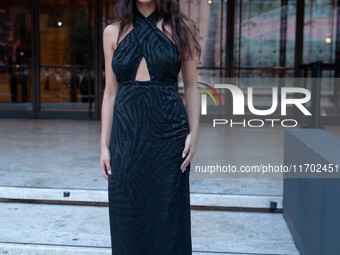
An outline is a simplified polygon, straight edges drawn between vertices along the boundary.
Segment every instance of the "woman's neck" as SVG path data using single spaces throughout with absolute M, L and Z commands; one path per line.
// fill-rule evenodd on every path
M 154 1 L 147 3 L 142 3 L 138 1 L 136 1 L 136 7 L 139 12 L 146 17 L 148 16 L 155 11 L 157 7 L 156 5 L 156 1 Z

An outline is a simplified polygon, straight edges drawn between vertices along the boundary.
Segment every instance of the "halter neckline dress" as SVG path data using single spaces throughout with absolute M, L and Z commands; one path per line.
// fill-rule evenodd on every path
M 108 193 L 112 254 L 117 255 L 192 255 L 189 176 L 190 163 L 182 174 L 180 166 L 184 160 L 182 156 L 186 137 L 189 133 L 189 125 L 185 107 L 176 87 L 177 79 L 181 66 L 178 50 L 170 38 L 155 25 L 158 20 L 158 14 L 157 10 L 146 17 L 137 10 L 137 14 L 133 24 L 133 28 L 121 41 L 116 48 L 112 60 L 112 69 L 119 84 L 115 100 L 110 145 L 111 164 L 112 172 L 109 176 L 108 185 Z M 137 70 L 144 55 L 150 77 L 149 81 L 136 81 Z

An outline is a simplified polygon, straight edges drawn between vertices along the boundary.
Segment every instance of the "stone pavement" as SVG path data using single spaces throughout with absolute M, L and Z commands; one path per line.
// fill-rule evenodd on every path
M 110 254 L 110 244 L 108 207 L 64 205 L 18 203 L 0 203 L 0 254 L 80 254 Z M 227 211 L 202 211 L 192 210 L 192 233 L 194 254 L 293 254 L 298 254 L 285 222 L 280 213 L 233 212 Z
M 0 119 L 0 223 L 0 254 L 30 254 L 48 255 L 71 254 L 110 254 L 110 243 L 107 201 L 107 182 L 101 175 L 99 168 L 100 136 L 100 121 Z M 197 151 L 191 168 L 191 203 L 196 209 L 201 206 L 203 210 L 192 210 L 192 233 L 194 254 L 265 255 L 299 254 L 281 212 L 268 212 L 270 202 L 276 202 L 278 209 L 282 211 L 282 176 L 277 174 L 244 178 L 232 178 L 224 173 L 209 175 L 195 172 L 195 165 L 222 164 L 257 164 L 264 163 L 281 164 L 283 156 L 283 128 L 270 128 L 257 131 L 245 128 L 228 130 L 221 128 L 212 132 L 207 123 L 202 123 Z M 339 128 L 330 126 L 326 129 L 336 135 L 340 135 Z

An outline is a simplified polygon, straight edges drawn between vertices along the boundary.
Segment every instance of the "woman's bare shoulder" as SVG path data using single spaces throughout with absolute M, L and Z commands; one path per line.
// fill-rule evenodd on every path
M 103 33 L 103 40 L 107 41 L 107 42 L 113 46 L 113 48 L 116 48 L 116 44 L 119 32 L 120 22 L 121 21 L 117 21 L 109 24 L 104 28 Z

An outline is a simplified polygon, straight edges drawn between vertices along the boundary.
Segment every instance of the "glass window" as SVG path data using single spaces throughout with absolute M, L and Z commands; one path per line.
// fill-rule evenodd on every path
M 293 77 L 295 39 L 296 1 L 268 0 L 236 0 L 235 25 L 234 58 L 234 76 L 251 78 L 254 77 Z
M 42 110 L 59 110 L 94 111 L 94 97 L 95 93 L 94 74 L 94 48 L 93 44 L 94 38 L 94 1 L 77 0 L 75 1 L 63 1 L 41 0 L 39 9 L 40 61 L 41 66 L 40 71 L 40 98 Z
M 9 110 L 32 111 L 32 86 L 31 82 L 32 68 L 31 70 L 32 58 L 31 41 L 32 37 L 31 22 L 31 1 L 3 0 L 0 3 L 0 103 L 0 110 Z

